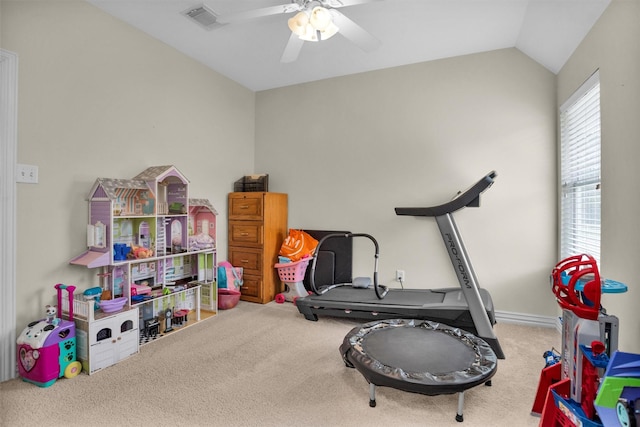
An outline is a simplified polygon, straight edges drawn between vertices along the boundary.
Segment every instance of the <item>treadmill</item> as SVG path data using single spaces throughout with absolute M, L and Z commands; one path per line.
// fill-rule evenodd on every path
M 465 207 L 479 207 L 481 194 L 492 185 L 497 174 L 493 170 L 466 190 L 457 194 L 451 201 L 437 206 L 409 208 L 395 208 L 396 214 L 403 216 L 434 217 L 438 226 L 460 286 L 437 289 L 407 289 L 387 288 L 377 283 L 378 245 L 370 235 L 340 232 L 305 230 L 319 241 L 314 260 L 307 271 L 304 282 L 311 295 L 296 299 L 297 310 L 308 320 L 317 321 L 319 315 L 356 319 L 372 320 L 404 318 L 435 321 L 470 332 L 485 340 L 492 348 L 498 358 L 504 359 L 504 354 L 492 327 L 496 323 L 493 302 L 487 290 L 481 289 L 453 217 L 453 213 Z M 372 240 L 375 247 L 375 266 L 372 286 L 361 288 L 351 284 L 352 238 L 364 236 Z

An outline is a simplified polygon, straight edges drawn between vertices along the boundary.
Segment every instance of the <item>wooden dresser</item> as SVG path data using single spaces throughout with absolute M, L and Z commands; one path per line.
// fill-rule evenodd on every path
M 288 194 L 265 192 L 235 192 L 229 194 L 228 201 L 228 260 L 232 265 L 243 268 L 244 284 L 241 289 L 242 294 L 241 299 L 245 301 L 255 302 L 264 304 L 273 300 L 276 294 L 283 291 L 283 286 L 274 265 L 278 262 L 278 254 L 282 244 L 288 233 Z

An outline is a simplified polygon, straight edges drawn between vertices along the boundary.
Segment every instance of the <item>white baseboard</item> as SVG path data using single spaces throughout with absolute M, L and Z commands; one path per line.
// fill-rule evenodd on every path
M 510 312 L 496 311 L 495 313 L 496 321 L 499 322 L 510 323 L 531 326 L 554 328 L 560 331 L 559 317 L 547 316 L 543 316 Z

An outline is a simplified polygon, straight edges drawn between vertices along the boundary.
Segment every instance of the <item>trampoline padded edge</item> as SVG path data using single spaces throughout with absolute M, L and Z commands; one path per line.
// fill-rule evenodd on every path
M 451 394 L 460 392 L 487 382 L 497 371 L 497 357 L 491 346 L 483 339 L 462 330 L 434 322 L 408 319 L 393 319 L 370 322 L 352 329 L 345 337 L 339 349 L 344 362 L 346 366 L 358 370 L 370 384 L 395 388 L 403 391 L 429 395 Z M 367 334 L 379 332 L 384 329 L 390 332 L 398 327 L 405 328 L 413 328 L 441 332 L 450 337 L 451 340 L 460 340 L 470 351 L 475 352 L 474 362 L 464 369 L 459 369 L 455 371 L 435 373 L 431 372 L 413 372 L 405 369 L 401 366 L 390 366 L 390 363 L 382 363 L 374 358 L 368 353 L 365 342 Z M 444 359 L 450 349 L 442 348 Z M 418 358 L 424 355 L 416 354 Z M 409 349 L 405 349 L 404 356 Z

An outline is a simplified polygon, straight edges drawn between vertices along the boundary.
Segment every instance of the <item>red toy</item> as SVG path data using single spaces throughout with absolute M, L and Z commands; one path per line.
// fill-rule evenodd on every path
M 601 306 L 601 296 L 602 292 L 617 293 L 626 292 L 626 285 L 614 281 L 602 280 L 596 261 L 592 256 L 583 254 L 564 259 L 554 267 L 551 277 L 551 287 L 562 310 L 562 348 L 560 354 L 560 361 L 544 368 L 541 374 L 532 414 L 541 414 L 540 427 L 566 427 L 571 426 L 602 427 L 594 406 L 600 381 L 601 370 L 606 368 L 610 354 L 617 350 L 617 318 L 606 314 L 605 310 Z
M 601 279 L 595 259 L 589 255 L 583 254 L 564 259 L 556 265 L 552 272 L 552 291 L 556 296 L 558 304 L 564 309 L 570 310 L 581 318 L 592 320 L 597 320 L 600 311 L 601 289 Z M 576 288 L 580 281 L 583 286 L 582 291 Z

